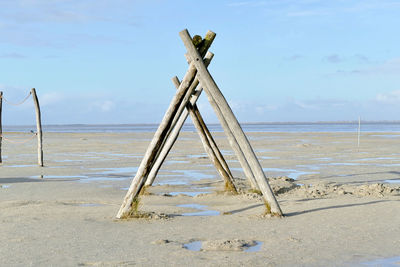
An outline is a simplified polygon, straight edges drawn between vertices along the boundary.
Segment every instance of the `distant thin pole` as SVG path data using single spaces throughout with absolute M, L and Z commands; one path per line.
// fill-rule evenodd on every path
M 358 126 L 358 150 L 360 146 L 360 135 L 361 123 L 361 119 L 359 115 Z
M 2 152 L 1 154 L 2 150 L 2 105 L 3 93 L 4 92 L 0 91 L 0 163 L 2 163 Z
M 40 108 L 38 99 L 37 97 L 35 88 L 34 87 L 31 91 L 33 97 L 34 105 L 35 103 L 36 119 L 37 129 L 38 149 L 38 164 L 39 166 L 43 167 L 43 157 L 42 138 L 42 134 L 41 115 Z

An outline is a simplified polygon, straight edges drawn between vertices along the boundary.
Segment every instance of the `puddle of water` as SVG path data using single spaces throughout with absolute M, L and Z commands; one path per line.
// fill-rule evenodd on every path
M 374 158 L 369 158 L 357 159 L 360 161 L 366 161 L 381 160 L 400 160 L 400 158 L 388 157 L 376 157 Z M 357 161 L 355 160 L 354 160 L 352 161 Z
M 200 241 L 192 241 L 194 242 L 187 243 L 183 245 L 183 247 L 189 250 L 194 251 L 200 251 L 202 246 L 202 242 Z
M 38 175 L 34 176 L 30 176 L 29 178 L 34 179 L 45 179 L 43 178 L 50 179 L 64 179 L 77 180 L 86 179 L 89 177 L 85 176 L 66 176 L 48 175 Z
M 385 167 L 393 167 L 400 166 L 400 164 L 396 164 L 398 163 L 394 164 L 374 164 L 374 166 Z
M 166 180 L 164 181 L 155 183 L 155 185 L 187 185 L 188 183 L 183 181 L 175 180 Z
M 193 197 L 197 196 L 201 194 L 208 194 L 212 192 L 203 191 L 201 192 L 173 192 L 167 193 L 173 196 L 176 196 L 181 194 L 183 195 L 187 195 Z
M 256 252 L 260 251 L 263 244 L 263 242 L 257 241 L 256 240 L 256 245 L 250 247 L 244 250 L 246 252 Z
M 196 158 L 209 157 L 204 153 L 202 154 L 192 154 L 186 156 L 189 158 Z
M 165 164 L 170 165 L 178 163 L 189 163 L 189 161 L 181 160 L 169 160 L 164 163 Z
M 393 180 L 384 180 L 385 183 L 389 183 L 394 184 L 400 183 L 400 179 L 395 179 Z
M 330 163 L 325 163 L 321 165 L 339 166 L 356 166 L 367 165 L 369 164 L 355 163 L 337 162 L 334 162 Z
M 197 204 L 184 204 L 182 205 L 178 205 L 178 207 L 191 208 L 200 210 L 199 212 L 183 213 L 182 212 L 182 216 L 215 216 L 220 215 L 220 213 L 219 211 L 209 210 L 205 208 L 208 206 Z
M 284 173 L 284 175 L 290 178 L 297 180 L 300 176 L 310 174 L 316 174 L 319 172 L 310 172 L 297 170 L 291 169 L 272 168 L 263 168 L 263 171 L 266 172 L 273 172 Z M 231 170 L 242 171 L 242 169 L 240 168 L 231 168 Z
M 202 247 L 202 241 L 192 241 L 194 242 L 187 243 L 183 245 L 183 248 L 193 251 L 201 251 Z M 263 242 L 257 241 L 256 240 L 256 245 L 249 247 L 243 250 L 245 252 L 256 252 L 260 251 L 263 244 Z
M 10 185 L 1 185 L 0 188 L 10 188 Z
M 13 168 L 24 167 L 33 167 L 38 165 L 9 165 L 11 166 L 6 166 L 9 167 Z
M 333 159 L 329 157 L 324 157 L 322 158 L 317 158 L 317 160 L 324 161 L 329 161 Z
M 279 159 L 279 157 L 264 156 L 258 156 L 259 159 Z
M 296 165 L 296 167 L 306 168 L 312 170 L 319 170 L 320 168 L 319 166 L 315 165 Z
M 363 264 L 361 265 L 372 266 L 380 266 L 395 267 L 400 265 L 400 257 L 394 257 L 392 258 L 380 259 L 368 262 L 361 263 Z
M 393 135 L 387 134 L 384 134 L 380 135 L 370 135 L 375 137 L 390 138 L 400 138 L 400 135 Z
M 78 180 L 80 181 L 78 182 L 84 183 L 88 183 L 96 181 L 118 181 L 130 179 L 130 177 L 98 177 L 87 177 L 83 179 Z

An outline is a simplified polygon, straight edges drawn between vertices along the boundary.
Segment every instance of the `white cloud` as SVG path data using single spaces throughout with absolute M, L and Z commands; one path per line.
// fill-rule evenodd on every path
M 101 105 L 100 107 L 102 111 L 107 112 L 113 109 L 115 105 L 114 102 L 110 101 L 104 101 Z
M 376 101 L 380 103 L 389 104 L 395 104 L 395 103 L 399 104 L 400 102 L 400 90 L 397 90 L 387 93 L 378 94 L 376 97 Z

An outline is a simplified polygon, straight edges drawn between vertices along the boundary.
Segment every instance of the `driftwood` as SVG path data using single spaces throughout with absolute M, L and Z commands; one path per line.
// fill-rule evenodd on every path
M 234 193 L 237 193 L 237 190 L 234 184 L 233 177 L 230 171 L 228 166 L 225 161 L 209 131 L 205 123 L 204 122 L 195 102 L 196 101 L 192 101 L 187 104 L 187 109 L 198 132 L 204 148 L 209 157 L 215 166 L 220 175 L 225 182 L 225 188 Z M 176 87 L 179 87 L 179 80 L 175 78 L 174 82 Z M 222 160 L 225 164 L 223 166 Z M 213 146 L 210 144 L 213 143 Z
M 192 40 L 187 30 L 184 30 L 179 33 L 190 56 L 192 64 L 194 64 L 199 74 L 199 80 L 207 94 L 212 96 L 219 107 L 227 122 L 229 127 L 239 144 L 248 162 L 256 180 L 260 190 L 262 192 L 265 203 L 266 204 L 267 212 L 277 216 L 282 216 L 282 212 L 276 199 L 269 185 L 262 168 L 256 157 L 256 156 L 249 142 L 240 125 L 227 102 L 206 67 L 201 56 L 193 45 Z
M 35 107 L 36 117 L 37 132 L 38 148 L 38 165 L 42 167 L 44 166 L 43 161 L 43 148 L 42 144 L 43 140 L 42 135 L 42 131 L 41 116 L 40 107 L 36 92 L 35 88 L 34 87 L 31 91 Z
M 267 213 L 278 216 L 282 216 L 282 212 L 269 185 L 262 168 L 246 136 L 224 97 L 207 69 L 208 58 L 203 59 L 215 37 L 215 33 L 208 31 L 205 40 L 198 36 L 191 37 L 185 29 L 180 35 L 187 49 L 186 57 L 190 66 L 181 83 L 175 77 L 173 81 L 178 89 L 168 108 L 164 117 L 148 147 L 131 185 L 117 214 L 117 218 L 124 218 L 136 211 L 139 195 L 143 190 L 145 185 L 151 185 L 167 155 L 177 138 L 186 118 L 190 114 L 206 151 L 221 176 L 224 180 L 227 187 L 236 192 L 232 175 L 224 158 L 207 127 L 195 103 L 201 92 L 204 89 L 210 103 L 214 109 L 228 139 L 246 175 L 254 189 L 259 189 L 263 195 Z M 200 82 L 202 88 L 195 90 Z
M 189 114 L 188 110 L 186 108 L 181 115 L 175 126 L 169 134 L 168 137 L 162 146 L 160 152 L 157 156 L 155 161 L 147 178 L 145 185 L 148 186 L 152 185 L 159 170 L 164 161 L 172 147 L 176 141 L 178 137 L 180 131 L 185 121 Z M 207 67 L 211 62 L 214 54 L 208 51 L 204 60 Z M 196 93 L 192 95 L 190 101 L 196 102 L 202 90 L 198 90 Z M 196 75 L 192 85 L 196 87 L 199 83 Z M 174 79 L 178 79 L 175 76 L 172 80 L 174 84 L 176 84 Z M 177 89 L 180 88 L 178 84 Z
M 0 163 L 2 163 L 2 107 L 3 93 L 4 92 L 0 91 Z
M 194 90 L 196 88 L 190 88 L 197 72 L 197 71 L 193 63 L 191 63 L 187 72 L 184 77 L 184 78 L 168 108 L 166 113 L 151 142 L 147 150 L 135 176 L 130 186 L 118 213 L 117 218 L 125 217 L 129 215 L 132 209 L 134 202 L 142 189 L 156 157 L 162 145 L 175 125 L 189 100 L 193 92 L 189 91 L 190 89 Z M 203 42 L 199 50 L 205 54 L 210 46 L 214 38 L 210 39 L 210 41 Z

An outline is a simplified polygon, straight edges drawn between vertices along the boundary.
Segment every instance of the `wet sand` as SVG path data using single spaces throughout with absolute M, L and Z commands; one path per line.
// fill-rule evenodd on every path
M 36 167 L 36 145 L 34 141 L 21 145 L 3 143 L 3 163 L 0 168 L 0 218 L 1 222 L 0 241 L 0 266 L 163 266 L 167 265 L 198 266 L 364 266 L 370 262 L 400 256 L 400 135 L 389 133 L 364 133 L 361 137 L 361 147 L 357 147 L 357 133 L 247 133 L 276 194 L 285 215 L 282 219 L 263 217 L 264 208 L 260 196 L 248 191 L 249 187 L 240 166 L 222 133 L 215 133 L 216 139 L 242 191 L 241 195 L 235 196 L 223 192 L 223 183 L 204 152 L 196 133 L 185 132 L 181 134 L 148 194 L 141 197 L 140 211 L 153 212 L 150 219 L 115 220 L 115 216 L 153 133 L 44 133 L 44 168 Z M 10 139 L 26 138 L 23 134 L 6 133 Z

